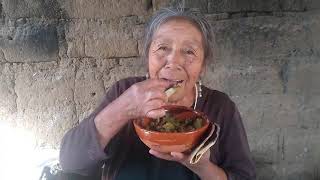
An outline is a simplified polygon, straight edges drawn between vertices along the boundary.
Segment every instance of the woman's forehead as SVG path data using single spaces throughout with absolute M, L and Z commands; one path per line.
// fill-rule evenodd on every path
M 172 43 L 177 39 L 173 37 L 163 36 L 157 36 L 157 38 L 154 38 L 152 42 L 152 44 L 156 44 L 154 45 L 161 44 L 170 44 Z M 196 39 L 183 38 L 183 43 L 191 46 L 197 48 L 201 48 L 202 46 L 202 45 L 201 41 L 200 41 Z
M 173 41 L 178 38 L 182 38 L 185 41 L 195 44 L 201 44 L 202 40 L 202 35 L 198 28 L 193 24 L 187 20 L 181 19 L 174 19 L 168 21 L 161 25 L 160 26 L 155 33 L 153 37 L 153 41 L 155 42 L 164 41 L 168 42 Z

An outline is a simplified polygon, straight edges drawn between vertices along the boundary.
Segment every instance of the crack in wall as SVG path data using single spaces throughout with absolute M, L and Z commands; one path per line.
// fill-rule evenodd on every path
M 283 134 L 282 133 L 282 138 L 281 151 L 281 156 L 282 160 L 285 160 L 285 138 Z
M 5 14 L 3 8 L 3 4 L 2 0 L 0 2 L 0 19 L 5 19 Z
M 277 150 L 277 154 L 276 159 L 280 159 L 280 157 L 279 157 L 281 153 L 280 137 L 280 133 L 278 133 L 276 137 L 277 137 L 277 141 L 276 139 L 277 143 L 277 148 L 276 146 Z
M 0 50 L 0 57 L 2 57 L 2 59 L 4 62 L 5 63 L 9 62 L 6 57 L 5 52 L 4 54 L 3 50 Z
M 151 0 L 145 0 L 145 10 L 148 10 L 153 9 L 153 1 Z
M 259 128 L 262 128 L 263 126 L 263 120 L 265 115 L 263 114 L 265 114 L 263 110 L 262 113 L 261 117 L 259 121 Z
M 73 90 L 72 99 L 74 104 L 73 109 L 73 111 L 75 115 L 76 120 L 76 124 L 74 125 L 78 125 L 80 122 L 78 115 L 77 106 L 76 99 L 75 101 L 76 86 L 76 76 L 78 71 L 78 67 L 77 64 L 73 64 L 75 65 L 74 73 L 73 86 Z
M 14 73 L 13 88 L 13 90 L 15 98 L 14 100 L 15 104 L 16 115 L 18 115 L 18 96 L 16 88 L 17 75 L 15 71 Z
M 123 56 L 119 57 L 115 56 L 110 56 L 112 57 L 106 57 L 103 59 L 124 59 L 129 58 L 127 59 L 132 58 L 138 58 L 141 56 Z
M 104 97 L 106 92 L 107 94 L 107 89 L 106 89 L 103 78 L 103 71 L 97 70 L 100 69 L 96 67 L 98 67 L 97 61 L 95 58 L 93 62 L 94 62 L 94 64 L 95 72 L 93 73 L 100 73 L 99 74 L 99 80 L 97 77 L 96 79 L 97 75 L 95 74 L 96 81 L 97 79 L 98 81 L 103 88 L 104 93 L 103 95 Z
M 281 81 L 282 81 L 283 93 L 287 93 L 287 87 L 289 76 L 289 60 L 285 60 L 283 65 L 281 67 L 279 74 Z

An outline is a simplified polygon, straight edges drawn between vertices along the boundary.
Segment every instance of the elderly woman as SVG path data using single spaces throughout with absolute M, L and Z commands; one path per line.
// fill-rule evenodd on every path
M 102 179 L 113 179 L 118 180 L 137 179 L 141 180 L 180 179 L 186 180 L 200 179 L 204 180 L 245 179 L 255 179 L 255 168 L 251 158 L 245 130 L 239 113 L 235 105 L 226 94 L 201 85 L 200 78 L 208 62 L 213 60 L 213 37 L 208 23 L 202 18 L 189 12 L 179 10 L 165 9 L 157 13 L 153 18 L 146 29 L 144 53 L 144 57 L 148 65 L 148 77 L 132 77 L 118 81 L 109 89 L 103 102 L 97 110 L 66 134 L 61 145 L 60 161 L 63 171 L 84 176 L 91 176 L 95 174 L 102 174 Z M 188 154 L 173 152 L 166 154 L 150 149 L 141 142 L 132 127 L 132 119 L 145 116 L 153 118 L 165 116 L 165 110 L 161 107 L 168 104 L 180 105 L 193 108 L 206 114 L 210 120 L 214 120 L 221 127 L 220 136 L 215 145 L 195 164 L 190 164 L 188 160 Z M 180 90 L 173 94 L 169 101 L 164 91 L 173 84 L 178 84 Z M 103 172 L 100 171 L 103 165 Z

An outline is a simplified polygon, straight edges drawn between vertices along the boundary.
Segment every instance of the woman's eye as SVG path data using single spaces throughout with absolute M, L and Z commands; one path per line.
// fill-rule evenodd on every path
M 194 55 L 194 51 L 190 50 L 186 50 L 186 53 L 189 55 Z
M 158 50 L 167 51 L 169 49 L 165 46 L 161 46 L 161 48 L 160 46 Z

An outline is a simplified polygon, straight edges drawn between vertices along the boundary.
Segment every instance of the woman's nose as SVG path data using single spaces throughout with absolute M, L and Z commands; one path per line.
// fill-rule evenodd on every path
M 167 68 L 178 69 L 176 70 L 181 70 L 184 63 L 184 59 L 183 58 L 179 52 L 174 52 L 170 53 L 167 57 L 167 62 L 165 67 Z

